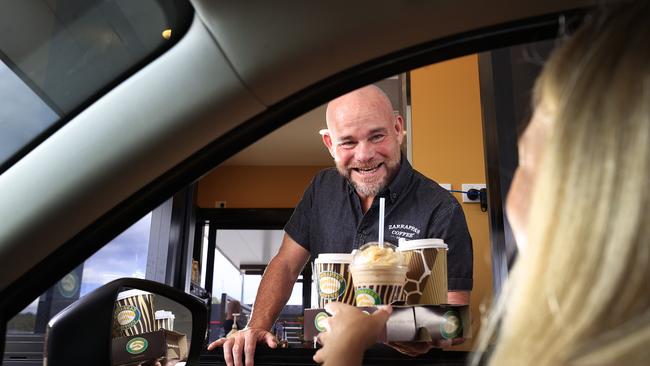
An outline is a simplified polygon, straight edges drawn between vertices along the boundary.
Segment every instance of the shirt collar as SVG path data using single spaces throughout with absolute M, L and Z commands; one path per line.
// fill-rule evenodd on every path
M 381 192 L 380 192 L 379 196 L 387 197 L 391 203 L 395 201 L 405 190 L 413 175 L 413 169 L 411 165 L 402 153 L 400 160 L 400 165 L 398 171 L 395 176 L 385 189 Z

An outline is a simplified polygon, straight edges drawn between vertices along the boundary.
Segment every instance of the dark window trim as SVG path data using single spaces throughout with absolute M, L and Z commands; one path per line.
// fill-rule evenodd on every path
M 197 222 L 201 225 L 208 225 L 209 229 L 208 244 L 207 263 L 204 264 L 206 273 L 206 280 L 205 285 L 206 289 L 212 289 L 214 270 L 214 255 L 216 248 L 216 234 L 217 230 L 239 229 L 244 230 L 282 230 L 294 211 L 294 208 L 216 208 L 214 209 L 199 209 L 197 212 Z M 303 307 L 311 307 L 311 283 L 312 271 L 310 265 L 306 265 L 302 272 L 302 279 L 298 278 L 297 282 L 309 283 L 302 288 Z M 248 265 L 242 264 L 239 269 L 248 275 L 262 275 L 267 265 Z
M 197 222 L 209 222 L 215 225 L 219 229 L 282 229 L 291 216 L 294 210 L 293 208 L 216 208 L 212 209 L 204 208 L 197 209 Z
M 505 203 L 505 195 L 508 190 L 502 191 L 504 183 L 507 187 L 511 183 L 501 174 L 502 162 L 500 143 L 506 143 L 506 141 L 499 141 L 499 136 L 503 140 L 507 137 L 498 129 L 505 127 L 503 123 L 497 123 L 496 106 L 497 93 L 503 93 L 505 88 L 509 88 L 508 83 L 499 84 L 497 89 L 494 80 L 494 75 L 491 51 L 479 54 L 479 66 L 480 92 L 483 126 L 484 154 L 488 192 L 488 202 L 489 234 L 491 246 L 493 297 L 497 297 L 508 276 L 508 268 L 506 254 L 506 244 L 505 215 L 503 207 Z M 515 152 L 508 151 L 505 157 L 517 157 L 516 144 L 515 140 Z M 512 141 L 507 141 L 508 148 L 512 148 Z
M 518 164 L 518 137 L 525 129 L 532 114 L 532 98 L 534 83 L 542 69 L 543 64 L 553 48 L 557 46 L 558 39 L 545 42 L 538 42 L 498 49 L 480 53 L 478 57 L 482 114 L 484 138 L 484 152 L 488 190 L 490 238 L 493 268 L 493 295 L 498 296 L 517 254 L 517 247 L 504 209 L 506 196 Z M 521 62 L 529 57 L 531 61 Z
M 263 275 L 263 274 L 266 269 L 267 265 L 250 265 L 242 264 L 241 266 L 240 264 L 240 269 L 244 275 Z
M 240 265 L 240 269 L 244 275 L 263 275 L 263 274 L 267 267 L 267 265 L 248 265 L 244 264 Z M 305 283 L 305 277 L 307 270 L 306 266 L 304 271 L 300 274 L 295 283 Z M 311 273 L 311 270 L 308 271 Z M 311 283 L 311 279 L 309 282 Z
M 147 269 L 146 278 L 172 286 L 182 291 L 190 293 L 190 287 L 192 268 L 192 255 L 194 251 L 196 220 L 195 198 L 198 184 L 194 183 L 178 192 L 164 203 L 153 211 L 148 248 Z

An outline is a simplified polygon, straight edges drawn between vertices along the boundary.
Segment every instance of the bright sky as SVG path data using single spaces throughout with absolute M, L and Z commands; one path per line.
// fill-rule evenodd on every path
M 80 293 L 82 297 L 100 286 L 120 277 L 129 277 L 144 278 L 146 271 L 147 252 L 151 221 L 151 213 L 149 213 L 118 236 L 88 259 L 84 264 Z M 36 312 L 38 298 L 21 312 Z
M 151 222 L 151 213 L 149 213 L 118 236 L 92 256 L 84 263 L 81 290 L 81 297 L 100 286 L 118 278 L 127 277 L 145 278 L 148 246 Z M 246 304 L 253 304 L 261 276 L 242 276 L 239 272 L 220 252 L 216 250 L 215 259 L 215 270 L 212 293 L 214 297 L 220 298 L 222 291 Z M 297 283 L 287 304 L 294 305 L 302 304 L 302 283 Z M 36 313 L 38 298 L 22 311 Z M 242 280 L 244 293 L 242 294 Z
M 257 290 L 261 279 L 261 275 L 253 275 L 241 276 L 240 272 L 217 250 L 215 253 L 215 273 L 213 279 L 213 287 L 212 291 L 213 297 L 220 298 L 222 293 L 226 293 L 231 297 L 238 299 L 245 304 L 253 304 Z M 294 284 L 294 289 L 288 303 L 290 305 L 302 305 L 302 283 Z M 243 288 L 244 292 L 242 297 L 242 280 L 244 284 Z

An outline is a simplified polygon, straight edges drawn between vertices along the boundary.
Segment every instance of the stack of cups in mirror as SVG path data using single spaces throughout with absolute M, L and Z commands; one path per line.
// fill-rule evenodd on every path
M 390 304 L 400 299 L 406 275 L 407 269 L 402 253 L 393 245 L 389 243 L 384 243 L 383 247 L 378 245 L 378 243 L 368 243 L 359 248 L 357 251 L 353 252 L 353 261 L 350 267 L 354 284 L 356 305 L 361 307 L 385 304 Z
M 421 239 L 409 241 L 402 239 L 399 242 L 399 249 L 404 255 L 408 269 L 406 276 L 406 281 L 401 299 L 408 305 L 423 304 L 437 305 L 447 303 L 447 254 L 448 246 L 440 239 Z
M 352 255 L 343 253 L 322 253 L 314 260 L 315 268 L 315 275 L 317 284 L 319 299 L 319 307 L 323 308 L 327 303 L 336 301 L 354 305 L 354 294 L 352 277 L 350 273 L 349 266 L 352 260 Z
M 173 332 L 174 321 L 175 317 L 173 313 L 174 312 L 162 310 L 155 311 L 155 330 L 165 329 Z
M 115 302 L 115 306 L 113 320 L 113 333 L 115 337 L 131 336 L 143 333 L 151 332 L 155 330 L 154 315 L 153 294 L 149 292 L 134 289 L 125 291 L 119 293 Z
M 154 331 L 154 320 L 153 293 L 139 290 L 127 290 L 119 293 L 115 302 L 115 308 L 113 312 L 113 337 L 127 337 L 135 335 Z

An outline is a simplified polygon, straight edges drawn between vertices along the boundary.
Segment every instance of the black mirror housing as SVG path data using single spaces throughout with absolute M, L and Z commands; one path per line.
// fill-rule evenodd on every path
M 204 346 L 207 326 L 207 309 L 204 303 L 193 296 L 163 284 L 147 280 L 132 278 L 121 278 L 107 284 L 84 296 L 52 318 L 48 325 L 45 341 L 45 350 L 44 355 L 46 364 L 51 366 L 80 364 L 95 365 L 111 365 L 112 355 L 112 337 L 113 315 L 116 298 L 119 292 L 125 288 L 131 288 L 145 291 L 161 295 L 186 307 L 192 313 L 192 327 L 191 342 L 187 359 L 188 365 L 198 361 L 201 350 Z

